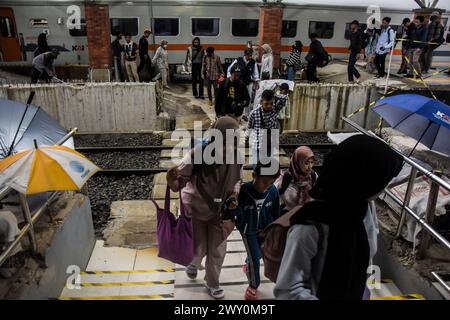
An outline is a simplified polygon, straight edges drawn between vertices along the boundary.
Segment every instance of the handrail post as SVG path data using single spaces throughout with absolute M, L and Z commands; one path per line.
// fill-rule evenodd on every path
M 26 220 L 30 227 L 28 233 L 29 238 L 32 250 L 35 253 L 37 250 L 37 244 L 36 242 L 34 230 L 33 223 L 28 203 L 25 195 L 21 193 L 19 193 L 20 204 L 24 215 L 25 220 Z
M 431 186 L 428 199 L 425 219 L 426 223 L 433 227 L 433 225 L 435 218 L 435 214 L 436 206 L 439 194 L 440 187 L 438 183 L 434 181 L 431 181 Z M 418 258 L 421 259 L 425 256 L 425 253 L 428 248 L 430 243 L 431 237 L 428 233 L 423 232 L 418 252 Z
M 395 237 L 400 237 L 401 231 L 405 221 L 406 215 L 405 207 L 409 206 L 411 195 L 415 182 L 415 180 L 417 176 L 417 170 L 415 167 L 411 167 L 411 171 L 405 196 L 403 205 L 401 211 L 400 217 L 397 228 Z

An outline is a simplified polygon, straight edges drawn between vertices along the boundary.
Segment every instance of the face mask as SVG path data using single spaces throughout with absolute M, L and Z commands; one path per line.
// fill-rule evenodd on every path
M 167 45 L 165 45 L 161 46 L 165 49 L 167 48 Z

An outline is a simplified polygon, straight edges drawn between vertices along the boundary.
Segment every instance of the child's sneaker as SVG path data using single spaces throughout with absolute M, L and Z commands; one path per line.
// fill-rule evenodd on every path
M 248 271 L 248 268 L 246 263 L 242 266 L 242 271 L 245 272 L 243 273 L 247 275 Z
M 245 300 L 258 300 L 257 291 L 257 289 L 255 289 L 249 286 L 246 290 L 245 295 Z
M 212 298 L 216 299 L 220 299 L 224 298 L 225 294 L 223 289 L 219 287 L 215 288 L 208 287 L 205 282 L 205 286 L 208 291 L 208 293 Z
M 186 268 L 185 272 L 188 277 L 189 278 L 193 280 L 196 279 L 198 271 L 197 272 L 197 267 L 193 265 L 188 265 Z

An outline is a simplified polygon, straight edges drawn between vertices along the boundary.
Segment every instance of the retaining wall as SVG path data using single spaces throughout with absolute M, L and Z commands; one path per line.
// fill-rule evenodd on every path
M 62 125 L 67 129 L 77 127 L 80 132 L 128 132 L 148 130 L 155 130 L 157 113 L 156 88 L 154 83 L 90 83 L 83 85 L 57 84 L 22 85 L 6 85 L 0 88 L 0 97 L 18 101 L 26 102 L 31 90 L 35 90 L 34 104 L 40 106 Z
M 307 84 L 300 83 L 295 86 L 291 102 L 291 117 L 284 128 L 288 130 L 313 131 L 322 131 L 346 129 L 351 129 L 340 118 L 347 115 L 363 106 L 368 106 L 370 102 L 377 100 L 380 96 L 375 86 L 362 84 Z M 373 112 L 367 109 L 355 115 L 352 119 L 359 124 L 369 129 L 374 129 L 378 124 L 378 116 Z

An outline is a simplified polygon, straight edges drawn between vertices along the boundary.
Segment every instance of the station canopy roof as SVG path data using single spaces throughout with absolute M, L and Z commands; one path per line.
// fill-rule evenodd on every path
M 413 0 L 359 0 L 355 2 L 354 0 L 282 0 L 282 4 L 315 7 L 339 7 L 367 8 L 371 5 L 378 5 L 381 9 L 402 10 L 408 11 L 420 8 L 418 4 Z M 188 4 L 203 3 L 207 4 L 218 3 L 237 3 L 246 4 L 246 3 L 254 5 L 258 4 L 262 4 L 263 0 L 152 0 L 153 4 L 156 5 L 159 3 L 184 3 Z M 94 2 L 107 3 L 121 3 L 129 5 L 138 4 L 148 4 L 152 1 L 146 0 L 132 0 L 128 1 L 120 0 L 100 0 Z M 72 0 L 47 0 L 37 1 L 33 1 L 59 4 L 84 2 L 86 1 Z M 435 8 L 444 9 L 450 12 L 450 0 L 439 0 Z M 7 3 L 30 3 L 30 0 L 11 0 Z M 429 0 L 421 0 L 427 2 L 433 2 Z

